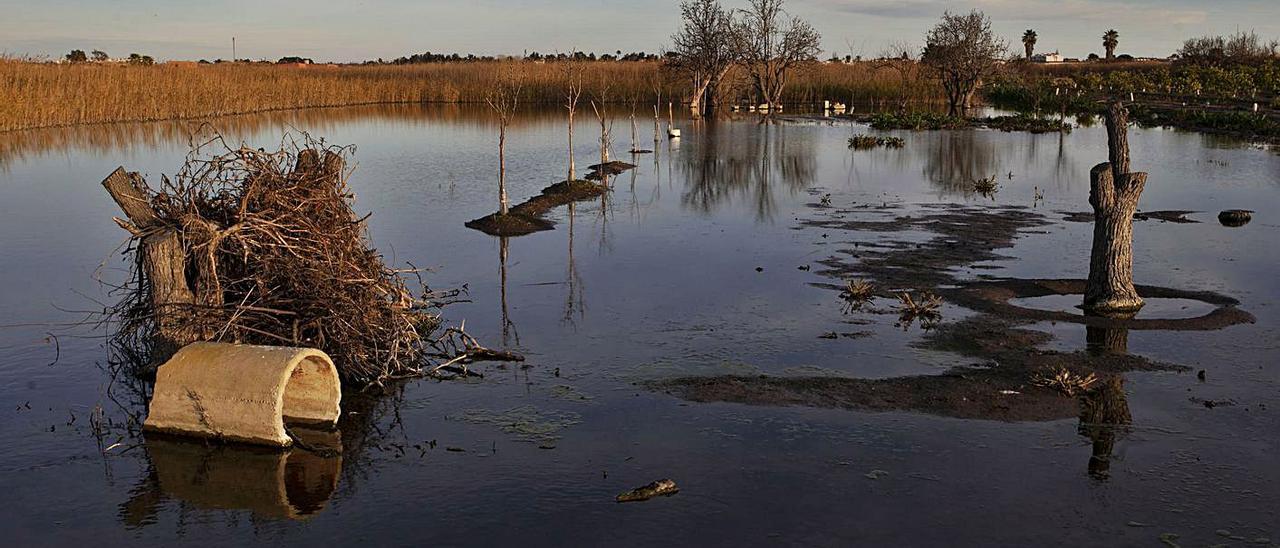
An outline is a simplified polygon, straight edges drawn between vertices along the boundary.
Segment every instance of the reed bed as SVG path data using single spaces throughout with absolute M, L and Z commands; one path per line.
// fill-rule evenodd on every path
M 487 92 L 510 70 L 520 71 L 525 104 L 557 104 L 563 101 L 568 74 L 563 64 L 513 61 L 358 66 L 170 63 L 151 66 L 34 63 L 13 59 L 0 59 L 0 131 L 114 122 L 192 119 L 291 109 L 401 103 L 482 103 Z M 795 75 L 784 97 L 788 103 L 819 103 L 823 100 L 896 100 L 902 97 L 930 98 L 930 84 L 918 77 L 907 81 L 869 62 L 845 64 L 819 64 Z M 585 96 L 616 103 L 653 104 L 660 92 L 663 102 L 684 97 L 688 86 L 682 77 L 665 70 L 659 62 L 594 61 L 583 66 Z M 739 85 L 726 96 L 733 102 L 749 102 L 749 88 Z

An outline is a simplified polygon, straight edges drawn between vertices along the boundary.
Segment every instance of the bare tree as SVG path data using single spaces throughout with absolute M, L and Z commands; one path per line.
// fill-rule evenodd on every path
M 740 60 L 746 68 L 759 97 L 775 112 L 782 103 L 782 96 L 789 74 L 795 70 L 816 61 L 821 51 L 821 36 L 808 22 L 796 17 L 787 18 L 788 14 L 783 10 L 784 0 L 749 0 L 749 7 L 738 12 L 733 23 L 733 35 L 734 47 Z
M 718 95 L 720 82 L 735 63 L 735 52 L 731 44 L 732 14 L 723 8 L 718 0 L 685 0 L 680 5 L 683 23 L 681 29 L 672 37 L 674 48 L 673 67 L 688 77 L 693 82 L 688 102 L 694 115 L 701 115 L 707 111 L 707 102 L 713 108 Z
M 507 128 L 518 107 L 523 83 L 522 75 L 518 66 L 513 63 L 504 63 L 504 69 L 498 76 L 495 83 L 486 94 L 485 101 L 498 117 L 499 134 L 499 212 L 502 216 L 508 214 L 508 198 L 505 185 L 505 145 Z
M 980 87 L 983 80 L 995 70 L 998 61 L 1008 53 L 1007 43 L 992 32 L 990 20 L 982 11 L 974 10 L 967 14 L 944 13 L 942 21 L 926 33 L 926 46 L 921 57 L 924 64 L 932 69 L 942 84 L 948 100 L 950 115 L 959 115 L 962 109 L 970 107 L 974 93 Z
M 567 181 L 576 181 L 576 168 L 575 164 L 573 140 L 575 112 L 583 90 L 582 79 L 583 68 L 577 60 L 570 59 L 564 63 L 566 79 L 568 83 L 566 91 L 566 106 L 568 113 L 568 168 Z
M 922 69 L 921 63 L 912 54 L 917 48 L 904 41 L 896 41 L 891 43 L 882 50 L 878 59 L 872 65 L 878 71 L 890 72 L 898 81 L 898 110 L 904 110 L 912 98 L 915 91 L 914 87 L 919 80 Z

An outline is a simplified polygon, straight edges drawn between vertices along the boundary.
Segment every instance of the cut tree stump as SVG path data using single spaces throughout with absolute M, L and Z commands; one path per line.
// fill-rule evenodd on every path
M 202 334 L 194 330 L 180 328 L 175 315 L 167 312 L 175 307 L 192 306 L 197 300 L 187 280 L 187 261 L 182 239 L 176 230 L 162 226 L 151 204 L 149 190 L 140 174 L 126 171 L 120 166 L 101 183 L 124 213 L 128 220 L 116 218 L 116 223 L 139 239 L 139 249 L 142 260 L 141 282 L 149 289 L 152 307 L 156 312 L 157 327 L 155 345 L 159 355 L 166 355 L 185 345 L 200 339 Z
M 1084 298 L 1084 309 L 1094 313 L 1105 314 L 1137 311 L 1145 304 L 1133 285 L 1132 225 L 1139 199 L 1144 187 L 1147 173 L 1129 173 L 1130 161 L 1127 140 L 1128 112 L 1121 103 L 1115 102 L 1108 107 L 1106 118 L 1110 161 L 1096 165 L 1090 172 L 1091 191 L 1089 201 L 1093 207 L 1095 222 L 1089 272 Z

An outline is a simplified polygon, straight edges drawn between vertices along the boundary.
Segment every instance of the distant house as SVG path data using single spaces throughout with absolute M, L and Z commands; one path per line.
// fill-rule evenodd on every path
M 1051 53 L 1036 54 L 1031 57 L 1031 62 L 1042 63 L 1060 63 L 1065 61 L 1063 57 L 1059 52 L 1055 51 Z

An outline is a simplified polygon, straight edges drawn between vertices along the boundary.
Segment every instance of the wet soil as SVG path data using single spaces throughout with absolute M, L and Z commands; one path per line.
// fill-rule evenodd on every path
M 921 212 L 899 216 L 889 205 L 838 209 L 814 205 L 820 217 L 800 221 L 800 229 L 815 228 L 846 234 L 926 232 L 933 236 L 924 242 L 847 243 L 831 257 L 820 262 L 825 268 L 817 273 L 837 279 L 861 278 L 874 282 L 876 298 L 886 298 L 903 289 L 928 290 L 979 314 L 932 327 L 915 345 L 923 349 L 953 353 L 974 360 L 974 364 L 953 368 L 941 374 L 870 380 L 830 377 L 715 376 L 673 378 L 652 383 L 648 386 L 692 401 L 889 411 L 910 411 L 950 417 L 1007 421 L 1040 421 L 1076 417 L 1080 410 L 1076 398 L 1036 383 L 1036 379 L 1062 370 L 1109 379 L 1128 371 L 1185 370 L 1184 366 L 1159 362 L 1127 353 L 1128 330 L 1211 330 L 1253 321 L 1253 316 L 1237 307 L 1237 300 L 1217 293 L 1138 285 L 1143 297 L 1193 299 L 1217 306 L 1201 317 L 1178 319 L 1141 319 L 1074 315 L 1066 312 L 1023 308 L 1008 303 L 1011 298 L 1083 294 L 1085 280 L 990 279 L 958 280 L 955 268 L 1005 258 L 998 251 L 1012 246 L 1015 238 L 1050 223 L 1043 215 L 1018 206 L 978 207 L 931 203 Z M 1088 333 L 1086 350 L 1064 352 L 1041 349 L 1053 336 L 1024 326 L 1045 320 L 1086 324 Z M 840 284 L 813 284 L 839 291 Z M 1177 218 L 1186 212 L 1171 212 L 1163 217 Z M 887 313 L 870 307 L 866 313 Z
M 511 208 L 506 215 L 495 213 L 467 222 L 464 226 L 495 236 L 521 236 L 536 232 L 554 229 L 555 223 L 542 218 L 551 209 L 578 201 L 586 200 L 601 196 L 608 191 L 608 187 L 602 184 L 584 180 L 567 180 L 545 187 L 541 193 Z
M 1162 210 L 1160 211 L 1138 212 L 1134 214 L 1134 221 L 1140 221 L 1157 220 L 1162 222 L 1183 223 L 1199 223 L 1200 221 L 1188 218 L 1185 216 L 1200 212 L 1187 210 Z M 1071 212 L 1063 211 L 1058 213 L 1063 215 L 1062 219 L 1069 222 L 1089 223 L 1094 222 L 1094 214 L 1091 212 Z

